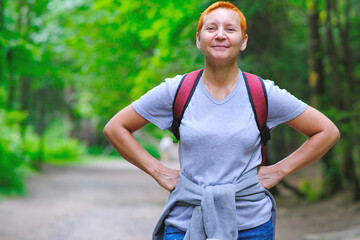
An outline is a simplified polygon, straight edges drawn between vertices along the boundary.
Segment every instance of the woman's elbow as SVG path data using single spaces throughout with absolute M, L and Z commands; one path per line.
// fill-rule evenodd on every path
M 106 139 L 110 140 L 112 135 L 113 135 L 114 131 L 114 128 L 111 120 L 104 126 L 103 131 L 103 133 Z
M 334 134 L 336 138 L 336 142 L 340 139 L 341 135 L 340 132 L 336 126 L 335 127 L 335 134 Z
M 106 137 L 104 138 L 108 138 L 110 131 L 110 127 L 108 122 L 104 127 L 103 130 L 103 135 Z
M 332 144 L 332 145 L 336 144 L 336 143 L 340 138 L 340 132 L 336 126 L 336 125 L 332 123 L 330 127 L 328 129 L 328 133 L 329 139 Z

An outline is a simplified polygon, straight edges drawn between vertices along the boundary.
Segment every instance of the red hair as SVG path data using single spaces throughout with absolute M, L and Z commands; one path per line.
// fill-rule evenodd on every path
M 200 32 L 203 26 L 203 19 L 206 15 L 215 10 L 219 8 L 221 8 L 233 10 L 237 12 L 240 17 L 240 25 L 242 32 L 242 37 L 245 38 L 246 32 L 247 31 L 246 20 L 243 14 L 236 6 L 229 2 L 221 1 L 219 1 L 209 6 L 201 15 L 198 24 L 197 31 L 200 35 Z

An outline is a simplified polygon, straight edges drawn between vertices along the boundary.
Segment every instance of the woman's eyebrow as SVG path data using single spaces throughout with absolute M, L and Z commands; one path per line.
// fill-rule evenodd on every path
M 209 22 L 207 23 L 203 24 L 205 25 L 217 25 L 217 23 L 215 22 Z
M 229 27 L 240 28 L 240 26 L 236 24 L 228 24 L 225 26 Z

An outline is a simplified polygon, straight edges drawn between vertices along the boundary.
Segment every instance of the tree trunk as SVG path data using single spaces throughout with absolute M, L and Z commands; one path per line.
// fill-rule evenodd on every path
M 5 63 L 6 59 L 5 54 L 5 50 L 3 44 L 0 43 L 0 85 L 2 85 L 6 78 L 5 71 Z M 4 23 L 4 4 L 3 0 L 0 0 L 0 34 L 3 34 L 4 28 L 5 28 Z
M 348 96 L 346 99 L 347 101 L 345 106 L 346 108 L 345 110 L 349 112 L 353 111 L 353 103 L 357 97 L 357 91 L 355 83 L 355 79 L 353 73 L 353 68 L 354 64 L 352 54 L 350 47 L 350 29 L 351 29 L 349 16 L 350 12 L 351 5 L 349 0 L 345 0 L 344 16 L 345 22 L 343 27 L 339 22 L 338 25 L 341 42 L 340 46 L 343 53 L 342 58 L 342 63 L 344 67 L 345 71 L 344 73 L 343 88 L 344 93 Z M 358 135 L 357 131 L 350 131 L 347 137 L 347 147 L 345 151 L 344 167 L 345 175 L 349 180 L 352 186 L 354 200 L 359 202 L 360 198 L 360 189 L 359 178 L 357 174 L 357 167 L 354 161 L 354 150 L 356 146 Z M 355 113 L 350 115 L 349 119 L 347 119 L 347 123 L 350 127 L 350 129 L 356 129 L 358 119 L 356 118 L 357 114 Z
M 315 0 L 309 4 L 308 9 L 308 15 L 309 37 L 308 60 L 309 81 L 311 92 L 310 101 L 312 106 L 319 107 L 318 96 L 324 92 L 324 73 L 323 69 L 324 69 L 322 60 L 323 54 L 321 47 L 321 41 L 319 31 L 319 4 L 318 0 Z
M 9 48 L 6 54 L 6 59 L 9 67 L 8 72 L 9 70 L 9 74 L 8 81 L 9 79 L 8 87 L 7 108 L 7 109 L 11 110 L 15 109 L 14 102 L 15 104 L 16 98 L 16 87 L 17 87 L 15 75 L 15 67 L 13 61 L 13 53 L 14 49 Z M 21 32 L 23 19 L 22 10 L 23 4 L 24 6 L 24 2 L 23 0 L 19 0 L 18 5 L 19 14 L 16 22 L 16 26 L 18 31 Z M 20 86 L 24 85 L 20 83 Z
M 360 187 L 358 177 L 356 173 L 356 167 L 355 163 L 353 159 L 353 148 L 351 138 L 350 139 L 346 141 L 346 146 L 344 150 L 345 151 L 344 162 L 344 170 L 345 176 L 350 184 L 350 187 L 353 193 L 353 197 L 354 201 L 359 201 L 360 199 Z
M 343 189 L 343 178 L 341 169 L 335 161 L 334 151 L 331 149 L 327 154 L 322 157 L 322 161 L 323 169 L 322 167 L 323 183 L 323 190 L 322 197 L 326 198 L 331 196 Z
M 20 75 L 19 80 L 18 98 L 17 100 L 19 103 L 19 107 L 18 109 L 22 111 L 26 111 L 27 101 L 28 101 L 27 97 L 28 87 L 26 81 L 26 77 Z M 23 22 L 24 18 L 23 13 L 23 0 L 19 0 L 18 4 L 19 16 L 18 14 L 17 25 L 17 29 L 19 33 L 22 33 L 22 30 L 24 26 Z M 20 124 L 20 134 L 22 137 L 23 141 L 24 141 L 26 125 L 27 125 L 27 120 L 23 119 Z
M 25 4 L 24 0 L 19 0 L 18 3 L 18 11 L 19 15 L 18 13 L 17 25 L 17 29 L 20 34 L 23 35 L 23 29 L 24 25 L 27 25 L 25 24 L 24 23 L 24 18 L 26 15 L 24 13 L 24 8 Z
M 29 107 L 28 106 L 29 101 L 30 97 L 30 93 L 29 90 L 31 82 L 30 81 L 31 79 L 27 77 L 22 76 L 20 77 L 19 86 L 19 100 L 20 106 L 19 106 L 21 111 L 27 111 Z
M 7 104 L 7 108 L 8 110 L 12 110 L 14 109 L 14 105 L 16 93 L 16 78 L 15 78 L 12 65 L 13 59 L 12 49 L 9 49 L 6 54 L 6 60 L 9 66 L 10 66 L 8 70 L 9 71 L 8 82 L 8 89 Z
M 324 53 L 321 48 L 321 40 L 319 30 L 320 30 L 319 17 L 319 0 L 315 0 L 313 1 L 308 1 L 308 17 L 309 35 L 308 58 L 309 83 L 311 91 L 310 94 L 310 101 L 311 105 L 317 108 L 325 106 L 319 102 L 319 96 L 325 93 L 324 80 L 324 66 L 322 60 L 324 56 Z M 332 157 L 331 152 L 321 159 L 323 167 L 323 171 L 324 187 L 323 191 L 324 196 L 329 196 L 338 191 L 342 188 L 341 175 L 341 170 L 335 169 Z M 334 47 L 333 46 L 332 32 L 327 32 L 329 39 L 328 46 Z M 333 52 L 331 57 L 333 61 L 332 63 L 336 65 L 336 52 Z M 339 82 L 338 75 L 333 75 L 333 82 Z M 334 101 L 340 102 L 339 98 Z
M 338 26 L 340 33 L 341 45 L 341 49 L 343 53 L 342 60 L 342 62 L 344 66 L 345 72 L 346 89 L 346 90 L 350 95 L 351 93 L 350 100 L 351 102 L 357 99 L 355 79 L 353 74 L 354 72 L 354 62 L 351 49 L 350 48 L 351 44 L 350 43 L 350 32 L 351 28 L 350 23 L 350 11 L 351 5 L 349 0 L 346 0 L 345 3 L 345 13 L 344 11 L 345 26 L 341 26 L 339 20 L 338 22 Z M 356 91 L 351 91 L 351 90 L 355 90 Z
M 311 91 L 310 100 L 311 105 L 317 108 L 321 107 L 326 108 L 326 105 L 321 104 L 318 97 L 325 93 L 324 80 L 324 68 L 322 60 L 324 56 L 324 54 L 321 48 L 321 42 L 319 30 L 320 29 L 319 18 L 319 0 L 315 0 L 313 1 L 308 1 L 308 16 L 309 36 L 308 59 L 309 83 Z M 323 167 L 323 177 L 324 181 L 323 194 L 325 197 L 334 194 L 342 188 L 341 175 L 341 170 L 335 168 L 331 152 L 330 152 L 321 159 Z M 328 36 L 328 46 L 333 48 L 333 40 L 331 30 L 327 32 Z M 332 64 L 336 65 L 336 50 L 332 54 Z M 338 76 L 337 74 L 333 76 L 333 82 L 339 82 Z M 340 102 L 340 100 L 336 98 L 335 102 Z M 330 22 L 326 23 L 330 25 Z
M 35 129 L 37 133 L 40 137 L 40 141 L 38 151 L 38 157 L 32 164 L 33 167 L 38 170 L 41 170 L 44 160 L 45 156 L 44 152 L 46 142 L 45 141 L 45 131 L 47 127 L 46 114 L 47 111 L 46 106 L 46 89 L 40 89 L 39 91 L 38 89 L 36 96 L 37 108 L 37 119 L 38 119 L 36 124 Z
M 348 0 L 345 3 L 345 24 L 344 28 L 339 22 L 336 26 L 331 25 L 331 17 L 333 12 L 336 12 L 336 3 L 334 0 L 330 0 L 326 2 L 327 17 L 325 24 L 326 28 L 327 46 L 327 53 L 329 57 L 333 91 L 332 92 L 335 107 L 340 110 L 351 113 L 352 111 L 352 103 L 357 94 L 353 76 L 352 58 L 349 39 L 350 29 L 349 13 L 350 3 Z M 344 146 L 343 161 L 343 167 L 344 175 L 352 190 L 354 200 L 360 200 L 360 186 L 356 166 L 353 155 L 357 137 L 356 128 L 353 121 L 357 120 L 351 115 L 342 120 L 341 124 L 355 131 L 349 130 L 342 132 L 342 142 Z M 332 29 L 336 27 L 339 29 L 340 49 L 335 43 Z M 342 52 L 342 54 L 337 54 L 337 52 Z M 342 73 L 340 69 L 345 69 Z
M 30 90 L 31 80 L 32 79 L 27 77 L 21 76 L 19 80 L 19 102 L 20 102 L 19 106 L 21 111 L 23 111 L 28 112 L 29 110 Z M 22 120 L 20 124 L 20 133 L 24 141 L 25 139 L 25 133 L 28 123 L 28 118 L 26 118 Z
M 4 0 L 0 0 L 0 32 L 4 30 Z
M 333 0 L 329 0 L 327 1 L 326 2 L 326 8 L 327 16 L 325 21 L 326 37 L 326 45 L 327 55 L 329 59 L 330 65 L 331 90 L 331 94 L 333 101 L 333 106 L 338 107 L 336 108 L 341 109 L 343 105 L 342 98 L 341 94 L 339 94 L 340 82 L 341 82 L 339 74 L 337 69 L 338 69 L 339 64 L 336 43 L 335 45 L 334 37 L 332 32 L 331 19 L 332 11 L 334 2 Z
M 20 76 L 19 81 L 19 110 L 27 112 L 29 109 L 29 105 L 28 103 L 30 99 L 31 83 L 31 78 L 26 76 Z M 27 38 L 28 32 L 31 26 L 30 25 L 30 8 L 28 4 L 27 5 L 26 0 L 19 0 L 19 11 L 18 28 L 19 32 L 23 32 L 24 36 L 24 38 Z M 23 138 L 24 140 L 25 135 L 25 131 L 28 124 L 28 120 L 26 117 L 21 123 L 21 127 L 20 131 Z

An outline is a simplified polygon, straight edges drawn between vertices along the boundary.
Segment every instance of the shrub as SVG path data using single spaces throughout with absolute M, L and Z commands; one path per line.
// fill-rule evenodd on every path
M 8 194 L 13 193 L 21 194 L 24 190 L 21 171 L 21 167 L 24 163 L 21 153 L 22 151 L 22 142 L 20 133 L 19 128 L 20 130 L 19 122 L 24 119 L 25 115 L 20 112 L 7 112 L 3 109 L 0 109 L 0 193 L 4 193 Z
M 69 133 L 71 129 L 71 125 L 63 121 L 56 121 L 48 129 L 45 134 L 45 142 L 44 153 L 45 161 L 54 163 L 59 162 L 77 160 L 81 156 L 86 153 L 87 150 L 85 145 L 81 142 L 79 140 L 68 137 L 68 133 Z

